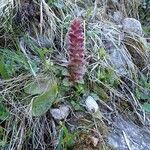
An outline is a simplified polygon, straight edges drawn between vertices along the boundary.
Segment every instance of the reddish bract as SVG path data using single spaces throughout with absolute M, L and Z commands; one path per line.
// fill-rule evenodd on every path
M 84 39 L 84 33 L 83 26 L 81 20 L 76 18 L 71 23 L 70 28 L 68 34 L 68 48 L 67 48 L 69 55 L 69 62 L 68 66 L 70 77 L 70 81 L 72 81 L 74 82 L 82 80 L 85 73 L 85 63 L 86 65 L 85 56 Z

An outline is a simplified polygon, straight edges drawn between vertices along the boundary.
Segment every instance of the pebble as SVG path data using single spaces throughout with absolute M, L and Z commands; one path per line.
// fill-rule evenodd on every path
M 98 111 L 99 109 L 99 107 L 97 103 L 92 96 L 88 96 L 86 100 L 85 101 L 86 108 L 89 112 L 94 113 Z
M 61 105 L 59 108 L 52 108 L 50 111 L 50 112 L 52 116 L 55 120 L 62 120 L 66 119 L 70 112 L 70 110 L 68 106 Z
M 142 36 L 143 32 L 142 27 L 140 21 L 139 21 L 134 18 L 126 18 L 122 21 L 123 29 L 124 31 L 128 33 L 132 33 L 130 32 L 134 33 L 138 34 L 136 35 Z

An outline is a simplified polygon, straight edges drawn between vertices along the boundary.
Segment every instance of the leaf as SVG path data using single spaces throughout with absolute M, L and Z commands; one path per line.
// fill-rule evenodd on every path
M 149 98 L 149 92 L 143 91 L 136 89 L 136 95 L 138 99 L 145 100 L 149 100 L 150 96 Z
M 102 119 L 102 115 L 100 111 L 99 110 L 97 111 L 93 114 L 93 117 L 98 119 L 101 120 Z
M 64 149 L 66 149 L 71 146 L 73 145 L 75 137 L 76 137 L 76 134 L 74 133 L 69 133 L 69 131 L 65 125 L 63 123 L 61 130 L 62 131 L 60 136 L 62 137 L 60 139 L 62 140 L 59 140 Z
M 13 50 L 11 49 L 0 49 L 0 55 L 3 55 L 1 56 L 0 57 L 0 71 L 1 69 L 0 73 L 1 75 L 1 72 L 5 72 L 3 70 L 7 71 L 6 77 L 4 78 L 7 78 L 11 76 L 14 76 L 16 72 L 19 73 L 19 72 L 23 73 L 24 70 L 31 71 L 36 73 L 38 71 L 38 67 L 37 65 L 39 64 L 38 59 L 30 60 L 30 65 L 29 62 L 28 63 L 27 59 L 22 52 Z M 30 69 L 32 68 L 33 70 Z
M 2 105 L 0 105 L 0 120 L 5 120 L 9 115 L 9 114 L 6 108 Z
M 79 110 L 83 110 L 84 109 L 80 106 L 79 102 L 76 102 L 72 100 L 71 103 L 72 107 L 73 105 L 74 110 L 79 111 Z
M 106 52 L 104 48 L 100 48 L 99 51 L 100 58 L 102 59 L 106 56 Z
M 93 92 L 97 94 L 102 100 L 107 101 L 109 100 L 109 97 L 105 90 L 105 88 L 101 87 L 100 86 L 100 85 L 93 83 L 93 87 L 92 88 Z
M 71 86 L 71 83 L 70 83 L 68 78 L 64 78 L 62 82 L 64 86 L 68 87 Z
M 31 102 L 31 112 L 33 116 L 40 116 L 47 112 L 48 110 L 51 106 L 55 100 L 58 92 L 58 87 L 56 81 L 52 83 L 51 82 L 51 86 L 48 89 L 47 91 L 40 95 L 33 98 Z
M 4 147 L 6 144 L 6 142 L 2 140 L 0 140 L 0 147 Z
M 5 69 L 4 57 L 2 56 L 0 56 L 0 75 L 3 77 L 1 78 L 8 79 L 9 77 L 6 67 Z
M 90 93 L 90 97 L 91 95 L 94 99 L 94 100 L 98 101 L 96 100 L 100 100 L 100 99 L 98 95 L 94 93 Z
M 35 49 L 38 53 L 41 59 L 45 60 L 45 56 L 48 52 L 52 52 L 52 49 L 42 48 L 43 49 L 36 47 L 36 49 Z
M 142 106 L 145 111 L 149 113 L 150 113 L 150 104 L 148 103 L 144 103 Z
M 47 90 L 50 85 L 51 87 L 50 82 L 51 84 L 50 79 L 39 79 L 26 85 L 24 89 L 25 93 L 33 95 L 40 94 L 41 94 L 46 91 L 47 91 Z

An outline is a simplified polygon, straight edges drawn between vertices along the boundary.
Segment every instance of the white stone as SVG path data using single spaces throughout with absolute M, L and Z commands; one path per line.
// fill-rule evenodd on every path
M 50 110 L 50 112 L 52 116 L 55 120 L 61 120 L 66 119 L 69 114 L 70 111 L 68 106 L 65 106 L 63 105 L 58 108 L 54 108 Z
M 128 33 L 132 33 L 130 32 L 135 33 L 141 36 L 143 32 L 141 24 L 139 21 L 133 18 L 126 18 L 122 21 L 123 29 L 124 31 Z
M 99 107 L 97 103 L 94 99 L 94 98 L 90 96 L 89 95 L 85 101 L 85 104 L 88 111 L 92 113 L 94 113 L 98 111 L 99 109 Z
M 99 139 L 93 136 L 91 137 L 91 141 L 94 147 L 96 147 L 98 145 Z

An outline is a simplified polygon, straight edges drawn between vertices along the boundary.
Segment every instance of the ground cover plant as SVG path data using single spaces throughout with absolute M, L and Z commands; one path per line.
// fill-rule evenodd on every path
M 94 149 L 105 150 L 117 149 L 118 150 L 134 149 L 145 150 L 149 150 L 150 132 L 150 76 L 149 72 L 150 38 L 150 1 L 131 0 L 74 0 L 3 0 L 0 3 L 0 149 L 5 150 L 90 150 Z

